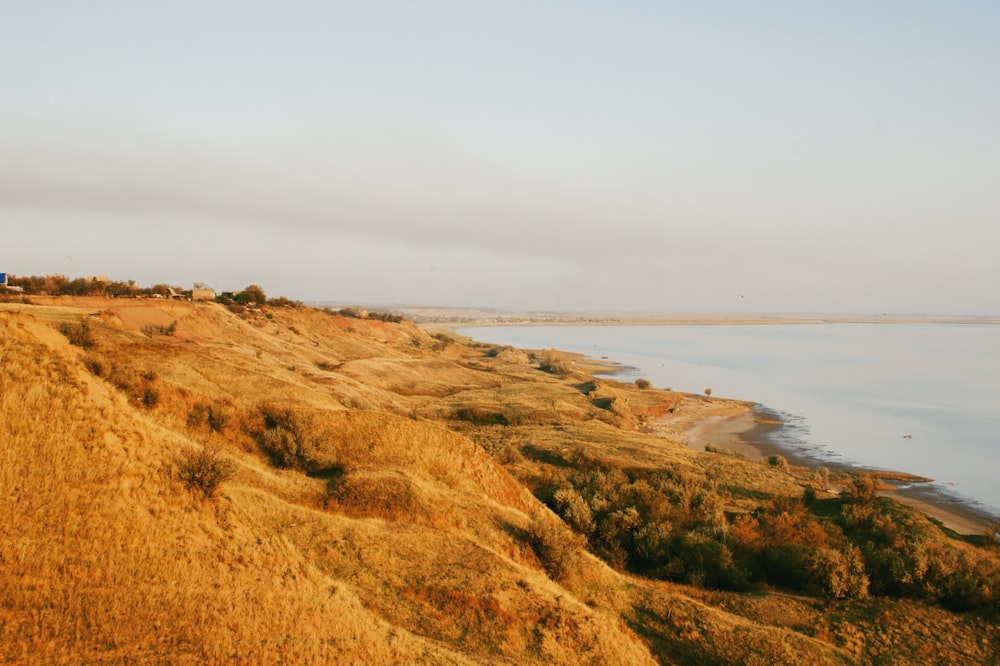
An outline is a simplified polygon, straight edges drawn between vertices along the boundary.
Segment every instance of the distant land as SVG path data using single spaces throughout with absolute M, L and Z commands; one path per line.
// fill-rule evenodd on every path
M 790 313 L 707 313 L 564 311 L 509 310 L 467 307 L 447 307 L 373 304 L 365 307 L 384 310 L 388 309 L 405 314 L 418 324 L 459 324 L 463 326 L 532 325 L 651 325 L 755 325 L 778 324 L 955 324 L 1000 325 L 1000 315 L 864 314 Z

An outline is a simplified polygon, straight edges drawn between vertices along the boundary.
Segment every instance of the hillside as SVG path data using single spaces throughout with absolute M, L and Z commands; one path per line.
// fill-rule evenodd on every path
M 996 547 L 978 539 L 957 539 L 926 518 L 890 500 L 865 496 L 867 479 L 827 478 L 774 461 L 752 461 L 727 451 L 696 452 L 651 427 L 665 415 L 701 414 L 718 401 L 593 378 L 557 351 L 535 354 L 483 345 L 414 326 L 297 307 L 226 308 L 214 303 L 32 296 L 29 303 L 0 303 L 0 507 L 6 526 L 0 538 L 0 661 L 7 663 L 506 663 L 515 664 L 796 663 L 996 663 L 1000 658 L 997 606 L 1000 576 Z M 893 549 L 911 558 L 876 566 Z M 214 488 L 204 471 L 219 471 L 222 482 Z

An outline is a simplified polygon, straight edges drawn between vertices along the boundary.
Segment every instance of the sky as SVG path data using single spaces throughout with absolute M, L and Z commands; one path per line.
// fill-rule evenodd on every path
M 63 274 L 237 290 L 251 283 L 298 300 L 574 311 L 1000 314 L 1000 3 L 993 1 L 672 2 L 668 0 L 295 1 L 0 0 L 0 271 L 21 275 Z

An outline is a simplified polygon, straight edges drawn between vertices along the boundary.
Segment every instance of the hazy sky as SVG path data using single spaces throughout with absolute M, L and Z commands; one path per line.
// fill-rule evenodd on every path
M 1000 2 L 921 2 L 417 1 L 297 2 L 0 0 L 0 272 L 107 276 L 190 286 L 195 280 L 228 290 L 259 282 L 270 294 L 302 299 L 572 310 L 1000 313 Z

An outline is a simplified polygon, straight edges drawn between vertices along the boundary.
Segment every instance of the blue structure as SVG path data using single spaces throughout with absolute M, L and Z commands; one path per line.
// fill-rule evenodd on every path
M 0 285 L 6 286 L 7 284 L 7 274 L 5 273 L 0 273 Z

